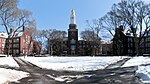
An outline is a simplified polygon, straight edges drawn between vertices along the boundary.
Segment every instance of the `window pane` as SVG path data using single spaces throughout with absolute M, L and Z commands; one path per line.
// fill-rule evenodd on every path
M 75 44 L 76 42 L 73 38 L 71 41 L 71 44 Z

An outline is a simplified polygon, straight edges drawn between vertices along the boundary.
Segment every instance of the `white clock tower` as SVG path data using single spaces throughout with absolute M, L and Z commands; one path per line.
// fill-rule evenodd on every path
M 70 21 L 68 32 L 68 54 L 73 55 L 77 55 L 78 53 L 78 31 L 76 23 L 76 19 L 75 10 L 71 10 Z
M 70 24 L 76 24 L 76 19 L 75 10 L 71 10 L 70 20 Z

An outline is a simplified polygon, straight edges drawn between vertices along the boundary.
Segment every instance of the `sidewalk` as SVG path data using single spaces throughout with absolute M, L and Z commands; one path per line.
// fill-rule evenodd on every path
M 65 71 L 59 71 L 49 70 L 43 69 L 27 61 L 25 61 L 19 58 L 14 58 L 17 63 L 19 64 L 20 68 L 20 70 L 30 73 L 30 76 L 19 80 L 19 83 L 14 83 L 16 82 L 9 83 L 12 84 L 67 84 L 65 83 L 70 84 L 143 84 L 135 75 L 135 71 L 137 70 L 137 66 L 127 67 L 119 67 L 122 65 L 127 61 L 130 59 L 128 58 L 126 58 L 108 66 L 108 67 L 103 70 L 87 71 L 83 72 Z M 56 79 L 61 76 L 64 76 L 65 81 L 61 81 L 57 80 Z M 76 75 L 84 75 L 84 77 L 78 78 L 74 76 L 78 76 Z M 72 80 L 71 82 L 67 82 L 68 80 Z

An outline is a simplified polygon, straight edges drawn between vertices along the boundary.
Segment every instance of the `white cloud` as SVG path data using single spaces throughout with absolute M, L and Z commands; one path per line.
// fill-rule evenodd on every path
M 150 3 L 150 0 L 141 0 L 147 3 Z

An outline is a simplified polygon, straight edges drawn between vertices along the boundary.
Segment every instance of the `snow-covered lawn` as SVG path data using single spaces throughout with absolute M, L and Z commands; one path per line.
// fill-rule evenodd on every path
M 12 57 L 0 57 L 0 65 L 7 65 L 13 67 L 19 67 L 19 66 L 16 62 Z
M 0 84 L 8 84 L 10 82 L 17 82 L 17 80 L 21 79 L 28 76 L 28 73 L 20 71 L 13 70 L 9 69 L 0 68 Z M 0 59 L 1 59 L 1 58 L 0 57 Z
M 123 65 L 122 67 L 134 66 L 143 65 L 141 64 L 146 64 L 150 63 L 150 57 L 145 57 L 142 56 L 138 57 L 134 57 L 132 58 Z
M 31 57 L 27 57 L 24 59 L 23 57 L 21 58 L 30 62 L 40 67 L 49 69 L 58 70 L 64 70 L 81 71 L 85 71 L 92 70 L 103 69 L 110 64 L 118 61 L 119 60 L 124 59 L 120 57 L 35 57 L 37 58 Z M 138 70 L 136 71 L 136 75 L 141 78 L 141 80 L 145 83 L 150 83 L 150 65 L 144 66 L 142 65 L 146 64 L 150 64 L 150 57 L 144 57 L 140 56 L 142 57 L 134 57 L 132 58 L 123 65 L 122 67 L 134 66 L 138 66 Z M 63 77 L 57 78 L 55 80 L 61 79 Z
M 64 70 L 79 71 L 85 71 L 92 70 L 103 69 L 110 64 L 118 61 L 119 60 L 124 59 L 121 57 L 27 57 L 24 59 L 23 57 L 21 58 L 30 62 L 42 68 L 44 68 L 56 70 Z
M 20 57 L 21 59 L 26 60 L 42 68 L 44 68 L 56 70 L 64 70 L 81 71 L 85 71 L 92 70 L 103 69 L 110 64 L 118 61 L 127 57 L 24 57 Z M 132 58 L 123 65 L 122 67 L 137 66 L 138 66 L 138 70 L 136 71 L 136 75 L 142 79 L 143 83 L 150 83 L 150 57 L 144 57 L 140 56 L 142 57 L 134 57 Z M 27 76 L 28 76 L 28 73 L 24 72 L 17 71 L 9 69 L 0 68 L 0 84 L 6 82 L 11 81 L 15 81 Z M 14 67 L 19 67 L 18 65 L 12 57 L 0 57 L 0 65 L 6 65 Z M 56 80 L 63 81 L 67 81 L 69 82 L 73 80 L 67 78 L 81 78 L 85 76 L 83 75 L 71 76 L 66 76 L 54 77 L 49 75 L 49 77 L 50 77 Z
M 142 82 L 145 83 L 150 84 L 150 57 L 135 57 L 131 59 L 125 63 L 122 67 L 134 66 L 138 66 L 138 70 L 136 71 L 136 75 L 141 78 Z
M 11 81 L 15 81 L 16 82 L 18 80 L 28 76 L 28 73 L 20 71 L 13 70 L 9 69 L 0 68 L 0 84 L 7 84 Z M 19 67 L 19 66 L 16 62 L 12 57 L 0 57 L 0 65 L 4 65 L 12 67 Z

